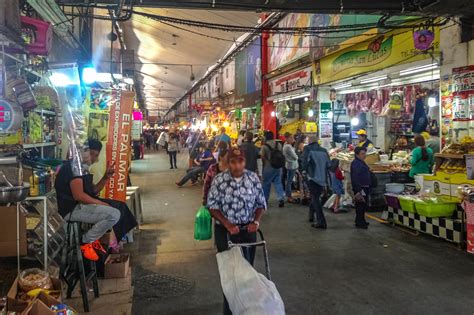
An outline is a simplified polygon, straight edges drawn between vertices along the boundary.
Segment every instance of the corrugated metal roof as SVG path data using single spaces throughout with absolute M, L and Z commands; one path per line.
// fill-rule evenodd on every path
M 168 109 L 192 86 L 190 65 L 193 65 L 193 71 L 196 79 L 202 77 L 206 71 L 222 57 L 237 38 L 243 34 L 199 28 L 192 28 L 183 24 L 180 29 L 134 14 L 131 19 L 123 24 L 125 43 L 128 49 L 134 49 L 136 53 L 136 68 L 146 102 L 146 107 L 150 109 L 159 108 Z M 153 14 L 170 16 L 183 19 L 195 20 L 209 22 L 247 26 L 252 26 L 256 25 L 260 15 L 252 12 L 245 12 L 172 9 L 154 9 L 138 8 L 139 11 Z M 225 39 L 226 40 L 218 40 L 192 33 L 187 30 Z M 159 65 L 161 64 L 175 64 L 173 65 Z

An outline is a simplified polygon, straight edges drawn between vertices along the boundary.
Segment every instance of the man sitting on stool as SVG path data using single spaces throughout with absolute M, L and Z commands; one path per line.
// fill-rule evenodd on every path
M 116 226 L 120 227 L 118 236 L 115 228 L 115 233 L 118 240 L 131 229 L 136 226 L 136 222 L 125 204 L 117 201 L 100 199 L 97 196 L 104 187 L 108 180 L 114 174 L 114 165 L 108 165 L 105 173 L 101 180 L 95 185 L 93 183 L 93 175 L 89 173 L 88 169 L 93 163 L 97 162 L 102 146 L 101 142 L 97 140 L 89 139 L 82 154 L 82 175 L 74 174 L 73 169 L 72 160 L 65 161 L 56 177 L 55 186 L 57 197 L 59 213 L 63 216 L 66 221 L 79 222 L 93 224 L 92 228 L 83 235 L 82 240 L 81 250 L 85 258 L 94 261 L 99 259 L 96 251 L 107 253 L 98 240 L 109 230 Z M 127 226 L 125 230 L 121 229 L 123 224 L 117 224 L 121 221 L 126 221 Z

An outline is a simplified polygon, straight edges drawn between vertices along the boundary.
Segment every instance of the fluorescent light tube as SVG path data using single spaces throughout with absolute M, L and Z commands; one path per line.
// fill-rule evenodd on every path
M 387 79 L 388 77 L 387 75 L 383 75 L 383 76 L 374 77 L 366 79 L 360 81 L 361 84 L 372 83 L 370 82 L 375 82 Z
M 434 64 L 433 64 L 417 67 L 404 70 L 400 71 L 400 76 L 403 76 L 416 73 L 427 71 L 439 68 L 439 67 L 436 63 Z

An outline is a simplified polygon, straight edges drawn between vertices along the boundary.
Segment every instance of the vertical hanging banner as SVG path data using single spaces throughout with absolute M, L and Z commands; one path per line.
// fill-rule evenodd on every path
M 110 108 L 109 130 L 108 139 L 106 147 L 107 165 L 115 164 L 115 173 L 110 179 L 106 186 L 106 198 L 126 202 L 126 191 L 129 166 L 131 123 L 132 125 L 132 114 L 134 98 L 134 93 L 129 91 L 115 90 L 114 93 L 116 94 L 115 101 Z

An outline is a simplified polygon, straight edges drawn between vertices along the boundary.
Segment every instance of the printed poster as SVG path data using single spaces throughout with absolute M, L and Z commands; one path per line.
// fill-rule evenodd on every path
M 116 90 L 116 97 L 115 101 L 110 108 L 110 112 L 109 135 L 106 148 L 107 163 L 115 165 L 115 172 L 106 185 L 106 198 L 126 202 L 126 190 L 128 177 L 131 134 L 132 115 L 134 99 L 134 93 L 129 91 Z

